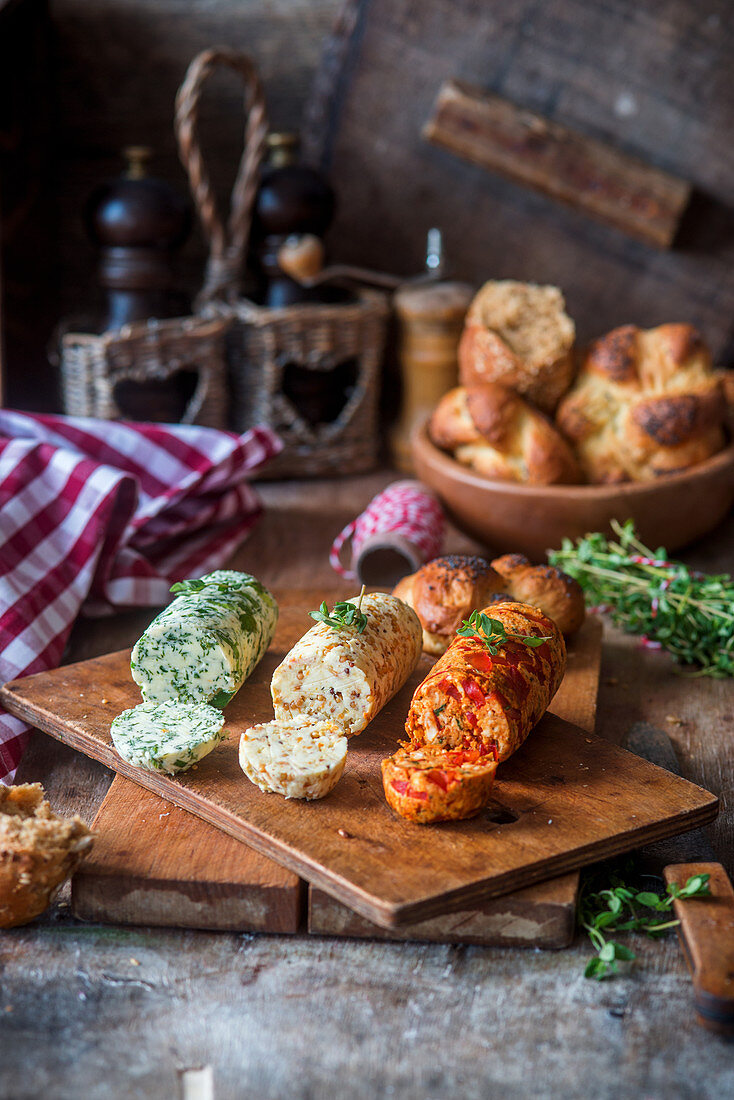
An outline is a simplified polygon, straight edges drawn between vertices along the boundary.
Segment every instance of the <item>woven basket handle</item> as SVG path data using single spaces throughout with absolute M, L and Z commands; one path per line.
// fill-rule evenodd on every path
M 202 52 L 191 63 L 176 98 L 175 126 L 180 158 L 188 175 L 191 192 L 210 247 L 203 285 L 196 302 L 198 308 L 215 298 L 223 297 L 230 301 L 237 296 L 250 232 L 253 205 L 258 184 L 259 168 L 264 154 L 268 123 L 264 92 L 256 67 L 248 56 L 225 47 L 215 47 Z M 199 101 L 204 83 L 217 65 L 226 65 L 242 77 L 245 87 L 245 115 L 244 147 L 231 195 L 229 216 L 226 227 L 220 215 L 199 143 L 197 131 Z

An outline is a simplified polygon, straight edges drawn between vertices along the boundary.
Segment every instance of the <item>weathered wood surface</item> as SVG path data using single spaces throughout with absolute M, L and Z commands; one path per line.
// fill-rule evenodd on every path
M 298 876 L 131 781 L 117 775 L 92 825 L 97 837 L 92 853 L 72 881 L 72 911 L 79 919 L 121 924 L 135 924 L 214 930 L 295 933 L 299 926 L 304 892 Z
M 92 853 L 72 882 L 72 913 L 81 919 L 123 923 L 244 931 L 296 931 L 300 899 L 307 896 L 294 875 L 218 831 L 210 825 L 117 774 L 92 825 L 98 838 Z M 409 928 L 398 938 L 424 938 L 446 942 L 555 947 L 568 946 L 574 934 L 578 873 L 572 873 L 506 897 L 502 907 L 484 905 L 447 919 L 435 918 L 427 928 Z M 601 655 L 601 622 L 591 615 L 570 644 L 567 671 L 552 707 L 554 714 L 593 732 Z M 362 935 L 378 934 L 377 926 L 353 920 L 354 915 L 320 891 L 309 899 L 309 931 L 321 934 L 359 927 Z M 278 598 L 317 604 L 324 595 L 323 589 L 310 600 L 302 593 L 278 593 Z
M 213 1065 L 216 1100 L 238 1100 L 245 1093 L 271 1100 L 343 1097 L 345 1080 L 355 1100 L 385 1097 L 481 1100 L 496 1093 L 511 1100 L 589 1097 L 590 1081 L 599 1100 L 639 1095 L 715 1100 L 734 1091 L 731 1046 L 695 1023 L 690 976 L 674 934 L 657 943 L 634 937 L 638 963 L 632 972 L 609 984 L 584 981 L 581 970 L 590 952 L 583 939 L 562 953 L 469 947 L 79 926 L 62 903 L 33 925 L 0 936 L 0 1036 L 3 1050 L 0 1093 L 9 1100 L 131 1098 L 166 1100 L 178 1095 L 178 1072 L 185 1067 Z M 734 764 L 734 706 L 731 683 L 677 677 L 664 655 L 638 649 L 634 639 L 606 631 L 597 731 L 617 741 L 633 721 L 646 720 L 670 731 L 686 777 L 722 794 L 722 812 L 709 832 L 718 857 L 734 872 L 734 810 L 730 790 Z M 333 583 L 325 552 L 333 536 L 389 479 L 385 474 L 330 483 L 269 485 L 262 490 L 271 508 L 234 561 L 285 587 Z M 42 734 L 35 734 L 19 778 L 44 782 L 54 807 L 91 821 L 111 778 L 109 771 Z M 73 660 L 132 644 L 151 617 L 145 612 L 79 624 L 68 651 Z M 717 534 L 684 556 L 701 569 L 731 569 L 732 519 Z M 453 534 L 452 550 L 471 545 Z
M 687 183 L 603 144 L 508 101 L 461 82 L 450 80 L 441 86 L 431 115 L 423 129 L 423 136 L 433 144 L 522 185 L 528 186 L 641 240 L 659 247 L 670 247 L 692 191 Z
M 709 0 L 702 8 L 688 2 L 661 5 L 654 0 L 562 0 L 549 4 L 430 0 L 355 0 L 358 9 L 354 33 L 331 51 L 345 58 L 331 105 L 318 90 L 319 109 L 310 111 L 311 149 L 320 151 L 341 201 L 329 240 L 333 259 L 409 274 L 422 266 L 427 228 L 441 226 L 452 276 L 479 284 L 489 278 L 516 278 L 561 286 L 582 343 L 624 322 L 649 327 L 671 319 L 696 323 L 724 362 L 734 355 L 730 305 L 734 296 L 734 196 L 731 146 L 725 136 L 734 126 L 734 84 L 729 78 L 734 32 L 728 0 Z M 674 248 L 663 253 L 503 178 L 488 173 L 426 143 L 420 134 L 442 84 L 447 78 L 467 82 L 692 183 L 695 193 Z
M 139 692 L 130 677 L 127 649 L 14 681 L 0 689 L 0 702 L 13 713 L 281 863 L 370 920 L 388 928 L 467 908 L 488 897 L 504 894 L 710 822 L 719 811 L 715 796 L 547 712 L 523 746 L 500 766 L 488 809 L 469 821 L 447 823 L 438 828 L 420 828 L 394 815 L 384 800 L 380 766 L 402 736 L 410 698 L 432 664 L 425 656 L 399 693 L 377 714 L 364 733 L 352 739 L 343 777 L 328 798 L 310 803 L 281 799 L 244 780 L 238 759 L 239 738 L 244 729 L 273 717 L 269 686 L 275 669 L 308 625 L 308 606 L 281 605 L 277 631 L 269 651 L 228 706 L 224 741 L 195 767 L 177 777 L 137 768 L 116 753 L 110 738 L 110 719 L 138 702 Z

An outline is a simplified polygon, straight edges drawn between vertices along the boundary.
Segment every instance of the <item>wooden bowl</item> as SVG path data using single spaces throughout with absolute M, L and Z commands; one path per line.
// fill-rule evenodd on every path
M 619 485 L 539 486 L 486 479 L 433 446 L 424 424 L 412 437 L 412 451 L 417 476 L 437 493 L 457 527 L 481 543 L 499 552 L 518 551 L 535 560 L 543 559 L 547 550 L 560 547 L 563 537 L 578 538 L 595 531 L 608 531 L 610 520 L 633 520 L 642 541 L 653 549 L 663 546 L 671 553 L 711 531 L 724 518 L 734 502 L 734 442 L 718 454 L 687 471 L 652 482 L 636 482 Z

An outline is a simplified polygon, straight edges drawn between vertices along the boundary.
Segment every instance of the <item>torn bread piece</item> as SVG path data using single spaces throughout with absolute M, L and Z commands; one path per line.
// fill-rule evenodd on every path
M 161 771 L 171 775 L 185 771 L 212 751 L 223 739 L 224 716 L 218 708 L 201 703 L 184 703 L 171 700 L 161 703 L 147 702 L 125 711 L 112 720 L 110 732 L 114 746 L 121 757 L 135 766 L 154 771 Z
M 45 910 L 62 884 L 92 847 L 93 834 L 78 816 L 68 819 L 58 817 L 51 809 L 39 783 L 7 787 L 0 784 L 0 928 L 9 928 L 28 923 Z
M 286 798 L 313 800 L 325 797 L 334 787 L 343 773 L 347 752 L 347 740 L 343 729 L 338 723 L 328 720 L 310 722 L 299 717 L 279 719 L 254 726 L 244 731 L 241 736 L 239 750 L 240 766 L 251 781 L 263 791 L 279 793 Z

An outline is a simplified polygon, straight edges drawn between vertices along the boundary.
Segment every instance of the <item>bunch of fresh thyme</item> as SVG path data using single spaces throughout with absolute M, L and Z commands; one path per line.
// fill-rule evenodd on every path
M 674 883 L 668 885 L 665 894 L 660 895 L 651 891 L 639 891 L 627 885 L 619 872 L 601 868 L 595 872 L 588 873 L 583 881 L 579 900 L 578 923 L 587 933 L 597 953 L 586 964 L 584 977 L 600 980 L 613 976 L 618 970 L 617 961 L 633 961 L 636 956 L 627 946 L 606 938 L 606 934 L 633 931 L 643 932 L 654 939 L 681 922 L 669 916 L 674 900 L 710 895 L 709 874 L 692 876 L 680 887 Z M 594 891 L 594 887 L 601 884 L 600 880 L 610 883 L 606 888 Z
M 318 611 L 309 612 L 310 617 L 318 622 L 326 624 L 336 631 L 340 631 L 346 628 L 353 628 L 359 634 L 363 633 L 368 623 L 367 616 L 360 610 L 365 590 L 364 584 L 360 592 L 358 601 L 356 605 L 347 601 L 337 602 L 330 613 L 326 601 L 322 602 Z
M 574 543 L 564 539 L 562 549 L 549 553 L 549 560 L 576 579 L 585 591 L 587 602 L 610 614 L 613 622 L 628 633 L 638 634 L 647 647 L 667 650 L 679 663 L 700 666 L 695 674 L 721 678 L 734 675 L 734 579 L 726 574 L 715 576 L 693 571 L 680 562 L 669 561 L 665 549 L 650 550 L 639 541 L 631 520 L 623 525 L 613 520 L 611 524 L 618 542 L 599 533 L 590 534 Z
M 459 636 L 467 638 L 476 638 L 484 644 L 493 656 L 497 654 L 500 647 L 510 641 L 519 642 L 533 648 L 538 647 L 551 638 L 547 637 L 530 636 L 508 633 L 501 621 L 490 617 L 483 612 L 473 611 L 468 621 L 463 621 L 460 629 L 456 632 Z

